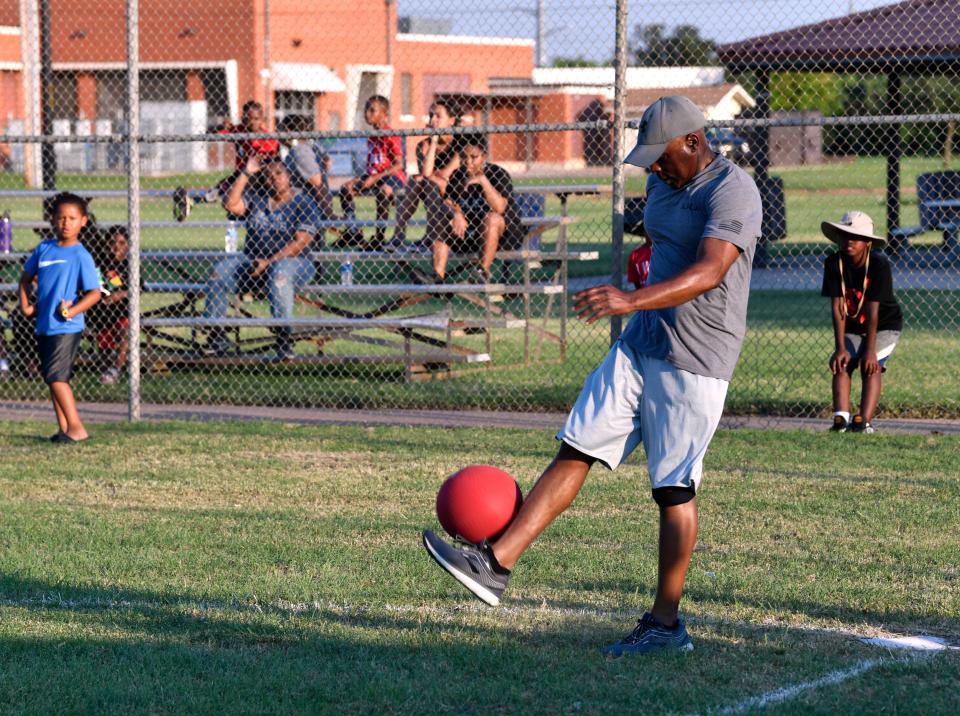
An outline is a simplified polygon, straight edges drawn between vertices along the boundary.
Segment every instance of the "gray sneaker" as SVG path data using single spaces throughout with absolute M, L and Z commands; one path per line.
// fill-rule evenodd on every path
M 478 545 L 458 540 L 457 545 L 450 545 L 430 530 L 424 530 L 422 535 L 424 545 L 429 555 L 445 570 L 465 586 L 480 600 L 491 606 L 497 606 L 510 578 L 510 572 L 497 565 L 490 545 L 485 541 Z
M 679 618 L 675 627 L 667 627 L 661 624 L 648 612 L 643 615 L 632 632 L 621 640 L 607 647 L 603 651 L 604 655 L 611 657 L 651 653 L 664 650 L 692 651 L 694 647 L 685 627 L 684 621 Z

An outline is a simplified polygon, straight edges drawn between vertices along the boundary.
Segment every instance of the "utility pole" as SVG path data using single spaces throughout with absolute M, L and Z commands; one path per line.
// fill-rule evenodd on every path
M 274 112 L 274 102 L 272 96 L 271 35 L 271 5 L 270 0 L 264 0 L 264 29 L 263 52 L 263 67 L 260 71 L 264 97 L 263 102 L 264 111 L 263 113 L 267 128 L 271 123 Z
M 547 65 L 545 41 L 545 0 L 537 0 L 536 17 L 537 30 L 536 45 L 537 62 L 536 63 L 538 67 L 544 67 Z
M 35 135 L 41 133 L 41 119 L 43 99 L 40 80 L 39 19 L 39 10 L 36 0 L 20 0 L 19 5 L 22 31 L 21 42 L 22 71 L 24 92 L 24 115 L 25 121 L 24 134 Z M 23 147 L 24 163 L 24 179 L 27 186 L 38 189 L 42 184 L 42 169 L 41 146 L 26 143 Z
M 612 182 L 612 223 L 611 284 L 618 288 L 622 288 L 623 277 L 624 249 L 625 172 L 624 164 L 625 148 L 626 98 L 628 0 L 617 0 L 616 7 L 615 52 L 614 122 L 613 131 L 614 144 Z M 611 346 L 619 337 L 622 330 L 622 316 L 610 316 L 610 340 Z
M 392 6 L 393 0 L 385 0 L 386 24 L 385 38 L 386 46 L 386 64 L 392 67 L 393 63 L 393 42 Z
M 41 135 L 48 136 L 53 133 L 53 118 L 52 114 L 53 94 L 52 50 L 50 0 L 41 0 L 40 12 L 40 75 L 41 115 Z M 56 186 L 56 177 L 57 171 L 55 149 L 52 143 L 44 141 L 41 146 L 41 161 L 42 185 L 44 190 L 54 190 Z

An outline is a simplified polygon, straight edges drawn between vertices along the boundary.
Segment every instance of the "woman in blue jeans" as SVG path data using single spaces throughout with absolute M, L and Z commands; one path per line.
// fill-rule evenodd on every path
M 229 294 L 265 286 L 273 318 L 292 319 L 295 290 L 311 281 L 316 270 L 308 254 L 310 245 L 319 228 L 316 206 L 312 198 L 292 188 L 288 171 L 280 160 L 265 160 L 255 155 L 250 157 L 229 190 L 223 204 L 227 212 L 245 219 L 246 237 L 242 256 L 228 256 L 215 266 L 208 284 L 204 316 L 214 318 L 226 316 Z M 290 328 L 276 329 L 278 358 L 287 358 L 293 356 L 293 341 Z M 217 353 L 223 353 L 228 345 L 223 329 L 214 329 L 209 336 L 209 347 Z M 266 194 L 248 190 L 252 175 L 264 172 Z

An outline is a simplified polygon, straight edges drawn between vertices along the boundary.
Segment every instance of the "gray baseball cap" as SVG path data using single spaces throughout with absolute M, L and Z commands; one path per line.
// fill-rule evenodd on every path
M 707 122 L 700 109 L 689 99 L 683 96 L 667 96 L 658 99 L 646 109 L 641 118 L 637 143 L 624 162 L 648 169 L 663 153 L 668 143 L 675 138 L 702 129 Z

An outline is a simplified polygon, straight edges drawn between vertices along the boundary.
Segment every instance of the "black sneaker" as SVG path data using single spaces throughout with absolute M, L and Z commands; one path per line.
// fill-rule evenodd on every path
M 384 252 L 392 254 L 402 254 L 407 253 L 404 240 L 395 237 L 384 243 L 382 249 Z
M 849 427 L 849 431 L 853 433 L 860 433 L 871 434 L 875 433 L 875 429 L 869 421 L 864 420 L 863 415 L 855 415 Z
M 173 195 L 173 217 L 178 222 L 183 222 L 190 214 L 192 206 L 192 201 L 188 195 L 186 189 L 183 186 L 177 187 Z
M 648 611 L 641 618 L 632 632 L 621 640 L 607 647 L 603 651 L 604 655 L 611 657 L 652 653 L 664 650 L 692 651 L 694 647 L 682 619 L 678 619 L 676 625 L 672 627 L 667 627 L 659 623 Z
M 439 283 L 443 283 L 443 279 L 442 279 L 434 273 L 425 271 L 415 266 L 407 264 L 404 265 L 410 276 L 411 281 L 419 285 L 430 285 Z
M 458 540 L 456 546 L 447 543 L 430 530 L 424 530 L 422 537 L 424 545 L 429 555 L 444 569 L 465 586 L 480 600 L 491 606 L 497 606 L 503 593 L 509 583 L 510 571 L 502 568 L 497 564 L 490 545 L 485 541 L 477 545 Z
M 843 433 L 848 431 L 849 424 L 843 416 L 839 415 L 835 415 L 833 419 L 833 423 L 829 430 L 831 432 Z
M 334 243 L 335 248 L 362 248 L 366 246 L 362 230 L 357 227 L 347 227 L 341 231 L 340 237 Z

